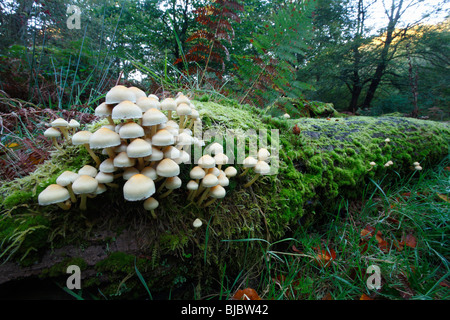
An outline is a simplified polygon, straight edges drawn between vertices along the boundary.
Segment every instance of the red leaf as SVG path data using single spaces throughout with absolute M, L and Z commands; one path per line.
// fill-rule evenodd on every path
M 233 297 L 233 299 L 238 300 L 261 300 L 261 299 L 254 289 L 250 288 L 246 288 L 242 290 L 238 290 Z

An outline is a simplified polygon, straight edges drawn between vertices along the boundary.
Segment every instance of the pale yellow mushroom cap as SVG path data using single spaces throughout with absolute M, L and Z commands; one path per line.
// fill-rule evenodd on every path
M 119 135 L 121 139 L 132 139 L 142 137 L 145 135 L 144 129 L 138 124 L 134 122 L 128 122 L 120 127 L 119 131 Z
M 190 178 L 193 179 L 197 180 L 198 179 L 202 179 L 205 175 L 205 171 L 199 166 L 195 166 L 195 167 L 191 169 L 190 174 Z
M 90 140 L 89 140 L 92 134 L 90 131 L 79 131 L 72 136 L 72 144 L 75 145 L 79 145 L 88 144 Z
M 128 88 L 122 85 L 117 85 L 110 89 L 107 93 L 105 99 L 106 104 L 117 104 L 123 101 L 127 101 L 136 102 L 136 97 L 134 92 Z
M 199 166 L 203 168 L 210 168 L 214 167 L 216 163 L 215 164 L 215 159 L 211 156 L 207 154 L 199 158 L 198 163 Z
M 210 197 L 218 199 L 223 198 L 224 198 L 226 194 L 226 190 L 220 184 L 211 188 L 211 190 L 209 194 Z
M 146 199 L 143 204 L 145 210 L 152 210 L 156 209 L 159 205 L 159 202 L 155 199 L 153 197 L 149 197 L 151 198 Z
M 131 177 L 124 185 L 123 190 L 124 198 L 129 201 L 138 201 L 143 200 L 148 198 L 155 193 L 155 185 L 152 179 L 142 174 L 136 174 Z
M 61 174 L 60 174 L 56 180 L 56 183 L 59 185 L 64 187 L 74 182 L 79 176 L 80 175 L 76 173 L 71 171 L 65 171 Z
M 136 98 L 136 102 L 139 98 L 145 97 L 146 98 L 147 96 L 145 92 L 141 89 L 134 86 L 131 86 L 127 89 L 133 92 Z
M 172 98 L 165 98 L 165 99 L 161 101 L 161 110 L 169 111 L 176 111 L 177 105 L 176 101 Z
M 208 188 L 218 185 L 219 181 L 217 177 L 213 174 L 206 174 L 204 178 L 203 177 L 202 182 L 201 184 L 205 187 L 210 187 Z
M 139 138 L 138 138 L 134 140 L 128 145 L 126 152 L 129 158 L 137 158 L 146 157 L 152 154 L 152 149 L 153 151 L 151 144 L 144 140 Z
M 187 184 L 187 189 L 190 190 L 197 190 L 198 188 L 198 183 L 196 181 L 192 180 L 190 180 Z
M 165 158 L 157 165 L 156 170 L 158 176 L 166 177 L 171 177 L 179 175 L 180 171 L 180 168 L 178 164 L 171 159 Z
M 89 165 L 85 165 L 85 166 L 78 170 L 78 174 L 81 175 L 87 175 L 93 177 L 95 177 L 97 174 L 98 170 L 94 167 Z
M 232 166 L 227 167 L 224 171 L 224 172 L 228 178 L 236 176 L 237 172 L 236 168 Z
M 70 197 L 69 191 L 63 187 L 57 184 L 51 184 L 39 194 L 38 199 L 39 205 L 48 205 L 63 202 L 69 199 Z
M 141 108 L 134 103 L 130 101 L 126 100 L 121 102 L 113 108 L 111 117 L 113 118 L 111 119 L 137 119 L 142 118 L 142 116 L 143 112 L 142 112 Z
M 251 156 L 249 156 L 245 158 L 243 162 L 243 166 L 246 168 L 251 168 L 255 166 L 257 164 L 258 160 L 257 160 Z
M 150 108 L 143 114 L 142 121 L 142 125 L 145 126 L 153 126 L 161 124 L 166 123 L 168 120 L 167 116 L 159 110 L 155 108 Z
M 130 167 L 134 166 L 136 162 L 135 158 L 130 158 L 127 154 L 127 152 L 121 152 L 115 157 L 114 158 L 113 163 L 115 167 L 122 167 L 120 168 Z
M 107 148 L 120 145 L 121 143 L 120 137 L 119 134 L 107 128 L 103 127 L 96 131 L 92 134 L 89 140 L 90 148 L 94 149 Z
M 267 175 L 270 171 L 270 166 L 265 161 L 261 160 L 259 161 L 258 161 L 254 168 L 255 173 L 257 173 L 263 175 Z
M 98 186 L 98 181 L 94 178 L 90 176 L 86 175 L 81 175 L 73 182 L 72 186 L 73 192 L 76 194 L 84 194 L 95 193 L 96 190 Z
M 263 161 L 267 160 L 270 156 L 270 152 L 265 148 L 261 148 L 260 150 L 259 148 L 258 155 L 258 160 L 262 160 Z
M 61 132 L 58 130 L 52 127 L 49 128 L 44 131 L 44 136 L 50 138 L 57 138 L 61 136 Z
M 167 129 L 162 129 L 158 131 L 157 132 L 152 138 L 152 145 L 159 146 L 164 146 L 173 145 L 175 141 L 174 139 L 174 135 L 170 133 Z

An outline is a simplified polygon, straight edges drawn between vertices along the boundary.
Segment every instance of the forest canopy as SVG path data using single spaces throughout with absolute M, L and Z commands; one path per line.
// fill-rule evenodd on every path
M 2 96 L 16 98 L 49 108 L 69 109 L 73 106 L 92 109 L 110 87 L 119 80 L 155 92 L 186 90 L 223 96 L 264 108 L 283 96 L 334 103 L 336 110 L 369 115 L 376 115 L 397 112 L 419 116 L 435 117 L 440 120 L 448 116 L 449 50 L 449 19 L 445 17 L 442 4 L 416 0 L 367 1 L 363 0 L 272 1 L 256 0 L 245 1 L 169 0 L 111 1 L 85 0 L 68 1 L 54 0 L 9 0 L 0 2 L 0 88 Z M 424 12 L 415 20 L 411 20 L 411 13 Z

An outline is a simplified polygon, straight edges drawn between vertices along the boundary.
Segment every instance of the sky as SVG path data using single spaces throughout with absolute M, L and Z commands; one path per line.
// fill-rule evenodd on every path
M 403 22 L 398 26 L 400 27 L 405 26 L 406 23 L 412 23 L 420 19 L 424 13 L 429 12 L 432 8 L 432 7 L 437 5 L 441 10 L 439 12 L 432 15 L 423 22 L 434 24 L 443 21 L 450 13 L 450 0 L 424 0 L 414 6 L 408 9 L 407 10 L 400 20 Z M 374 28 L 373 32 L 376 32 L 376 30 L 387 25 L 387 20 L 383 3 L 384 3 L 389 10 L 392 0 L 376 0 L 369 8 L 369 17 L 367 21 L 367 26 L 370 26 Z M 403 2 L 408 5 L 412 0 L 406 0 Z M 370 3 L 366 0 L 365 3 Z M 417 0 L 413 1 L 416 2 L 420 2 Z

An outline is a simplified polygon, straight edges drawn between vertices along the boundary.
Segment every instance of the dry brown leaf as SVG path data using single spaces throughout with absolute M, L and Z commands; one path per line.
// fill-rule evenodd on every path
M 332 260 L 336 259 L 336 252 L 332 249 L 322 250 L 319 245 L 319 247 L 313 248 L 316 250 L 317 254 L 315 258 L 315 260 L 318 264 L 319 266 L 324 267 L 328 267 L 331 263 Z
M 233 297 L 233 299 L 238 300 L 261 300 L 261 299 L 255 290 L 251 288 L 246 288 L 242 290 L 238 290 Z
M 374 299 L 369 297 L 368 295 L 364 294 L 362 294 L 359 300 L 374 300 Z
M 450 203 L 450 199 L 445 195 L 438 193 L 437 192 L 438 197 L 443 200 L 449 203 Z

